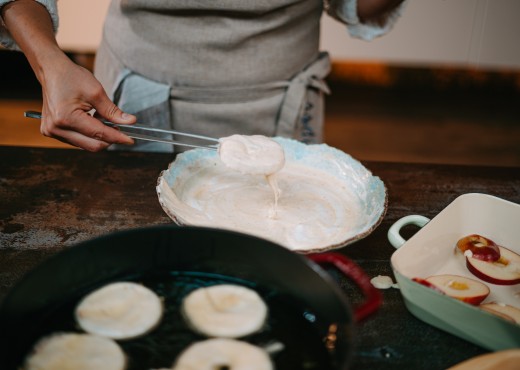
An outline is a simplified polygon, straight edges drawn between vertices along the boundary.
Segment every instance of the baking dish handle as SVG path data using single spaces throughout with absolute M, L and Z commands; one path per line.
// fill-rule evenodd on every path
M 365 298 L 365 302 L 354 308 L 354 319 L 356 322 L 360 322 L 376 311 L 382 303 L 382 296 L 379 290 L 374 287 L 370 281 L 370 279 L 361 267 L 345 256 L 338 253 L 323 253 L 319 254 L 313 254 L 306 256 L 319 265 L 324 265 L 329 264 L 335 267 L 344 275 L 355 283 L 359 287 Z
M 395 222 L 390 228 L 387 234 L 388 239 L 392 245 L 397 249 L 401 247 L 406 241 L 400 234 L 400 230 L 405 226 L 410 225 L 415 225 L 420 227 L 424 227 L 430 220 L 429 218 L 419 215 L 410 215 L 402 218 Z

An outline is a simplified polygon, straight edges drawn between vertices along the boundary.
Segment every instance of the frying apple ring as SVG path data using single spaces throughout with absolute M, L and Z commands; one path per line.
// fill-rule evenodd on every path
M 120 346 L 113 340 L 109 338 L 88 334 L 70 333 L 54 333 L 39 340 L 25 361 L 23 369 L 28 370 L 48 370 L 64 369 L 87 370 L 124 370 L 127 366 L 127 358 Z
M 75 318 L 80 327 L 88 333 L 119 340 L 136 338 L 147 333 L 157 326 L 163 315 L 163 305 L 161 300 L 155 293 L 143 285 L 132 282 L 115 282 L 106 285 L 90 293 L 81 300 L 75 310 Z
M 194 330 L 202 334 L 212 337 L 239 338 L 258 331 L 262 328 L 267 317 L 268 309 L 266 304 L 256 291 L 244 286 L 229 284 L 222 284 L 206 287 L 201 287 L 189 293 L 183 300 L 181 310 L 187 321 Z
M 173 370 L 189 370 L 193 369 L 202 370 L 218 369 L 241 370 L 273 370 L 274 368 L 271 360 L 267 352 L 263 349 L 247 342 L 226 338 L 214 338 L 191 344 L 189 347 L 182 352 L 174 365 L 172 366 Z

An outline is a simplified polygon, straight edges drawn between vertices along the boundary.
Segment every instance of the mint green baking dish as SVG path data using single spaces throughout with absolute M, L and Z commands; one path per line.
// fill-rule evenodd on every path
M 425 278 L 429 276 L 449 273 L 477 279 L 453 253 L 457 240 L 469 234 L 479 234 L 489 237 L 497 243 L 520 254 L 520 205 L 487 194 L 469 193 L 458 197 L 436 216 L 431 220 L 419 215 L 406 216 L 394 223 L 388 232 L 388 240 L 396 249 L 391 258 L 391 265 L 407 308 L 414 316 L 427 323 L 485 348 L 494 351 L 520 347 L 520 324 L 516 324 L 482 310 L 477 307 L 449 297 L 412 280 L 414 278 Z M 508 286 L 501 286 L 484 282 L 492 291 L 483 303 L 494 301 L 509 304 L 520 308 L 520 284 Z M 412 224 L 422 228 L 408 240 L 404 240 L 399 233 L 402 227 Z

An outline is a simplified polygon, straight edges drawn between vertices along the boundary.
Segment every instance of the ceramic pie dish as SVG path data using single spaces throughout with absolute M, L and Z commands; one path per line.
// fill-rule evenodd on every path
M 384 183 L 350 155 L 324 144 L 307 145 L 294 140 L 276 137 L 276 141 L 285 149 L 285 167 L 273 176 L 280 193 L 276 206 L 272 184 L 262 175 L 244 174 L 226 167 L 221 161 L 216 151 L 196 149 L 179 154 L 166 170 L 160 174 L 157 184 L 158 199 L 164 211 L 177 224 L 225 229 L 245 233 L 269 240 L 296 252 L 313 253 L 343 247 L 369 235 L 381 222 L 387 210 L 387 192 Z
M 399 220 L 389 229 L 388 237 L 392 245 L 399 249 L 391 256 L 391 265 L 407 308 L 414 315 L 429 324 L 490 350 L 502 350 L 520 347 L 520 325 L 506 320 L 467 303 L 451 298 L 412 280 L 416 278 L 426 278 L 433 275 L 448 274 L 459 275 L 478 280 L 466 267 L 454 253 L 455 245 L 460 238 L 472 234 L 478 234 L 488 237 L 498 244 L 520 254 L 520 229 L 517 224 L 520 219 L 520 205 L 486 194 L 471 193 L 459 196 L 436 216 L 431 220 L 419 215 L 410 215 Z M 492 291 L 482 303 L 497 302 L 514 306 L 520 308 L 520 284 L 510 285 L 496 285 L 482 280 Z M 422 228 L 406 242 L 399 234 L 399 230 L 410 223 Z

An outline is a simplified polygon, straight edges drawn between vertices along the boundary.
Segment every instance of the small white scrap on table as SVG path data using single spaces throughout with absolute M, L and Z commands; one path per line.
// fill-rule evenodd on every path
M 378 275 L 370 280 L 370 281 L 375 288 L 380 289 L 385 289 L 394 288 L 399 289 L 399 285 L 396 283 L 394 283 L 391 277 L 382 275 Z

